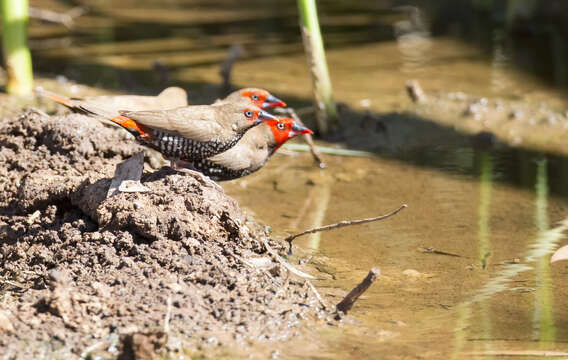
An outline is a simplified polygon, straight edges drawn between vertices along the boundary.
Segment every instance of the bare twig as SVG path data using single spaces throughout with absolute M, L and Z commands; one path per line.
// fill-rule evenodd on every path
M 106 341 L 98 341 L 89 346 L 81 353 L 80 358 L 81 359 L 85 359 L 90 358 L 91 353 L 106 345 L 108 345 L 108 342 Z
M 326 231 L 335 229 L 347 226 L 356 225 L 377 221 L 385 219 L 394 215 L 401 211 L 403 209 L 408 205 L 404 204 L 397 209 L 388 214 L 377 217 L 346 221 L 348 220 L 343 221 L 333 224 L 327 225 L 306 230 L 300 233 L 289 236 L 283 240 L 288 242 L 291 250 L 293 240 L 298 237 L 304 235 L 322 231 Z
M 8 280 L 1 280 L 0 282 L 1 282 L 8 285 L 22 289 L 23 289 L 27 290 L 28 289 L 24 286 L 15 282 Z
M 318 146 L 318 152 L 328 155 L 340 156 L 357 157 L 373 157 L 377 155 L 373 153 L 366 151 L 337 148 L 330 147 Z M 299 151 L 306 152 L 311 150 L 307 144 L 286 143 L 281 147 L 284 149 L 294 151 Z
M 265 247 L 268 253 L 270 254 L 281 264 L 291 273 L 302 278 L 311 279 L 316 279 L 313 276 L 303 272 L 297 269 L 279 256 L 268 244 L 266 240 L 267 239 L 261 238 L 260 240 Z
M 279 297 L 281 293 L 285 292 L 289 284 L 290 276 L 291 272 L 290 271 L 286 271 L 286 277 L 282 285 L 282 286 L 279 287 L 271 301 L 271 302 L 278 298 Z
M 50 10 L 31 7 L 29 9 L 29 16 L 46 22 L 62 24 L 69 29 L 74 26 L 74 18 L 80 16 L 84 14 L 88 11 L 85 7 L 79 6 L 74 8 L 64 13 L 60 13 Z
M 406 88 L 408 96 L 409 96 L 414 103 L 424 103 L 428 101 L 424 92 L 420 86 L 417 80 L 409 80 L 406 84 Z
M 310 115 L 314 115 L 315 111 L 314 107 L 312 106 L 308 106 L 297 109 L 294 109 L 298 116 Z
M 425 247 L 423 248 L 419 248 L 420 251 L 426 253 L 441 255 L 455 257 L 463 257 L 463 256 L 456 254 L 438 250 L 431 247 Z
M 328 307 L 327 305 L 315 287 L 308 279 L 306 282 L 306 283 L 310 288 L 314 294 L 316 298 L 322 306 L 324 310 L 328 309 Z
M 40 217 L 41 213 L 39 210 L 36 210 L 35 212 L 30 215 L 26 221 L 29 224 L 31 224 Z
M 312 135 L 308 134 L 304 134 L 303 137 L 310 149 L 312 155 L 320 168 L 325 168 L 326 166 L 321 155 L 314 144 Z M 293 108 L 278 108 L 278 112 L 284 113 L 290 116 L 298 123 L 303 126 L 305 125 L 297 114 Z
M 234 64 L 243 56 L 244 52 L 244 48 L 239 44 L 233 44 L 228 51 L 228 55 L 224 62 L 221 64 L 220 74 L 223 80 L 222 88 L 223 96 L 230 92 L 232 86 L 231 81 L 231 75 Z
M 353 305 L 357 300 L 372 284 L 380 274 L 380 268 L 372 268 L 367 275 L 364 280 L 353 289 L 349 293 L 340 303 L 336 305 L 336 309 L 341 312 L 346 313 L 351 309 Z
M 164 322 L 164 333 L 167 335 L 165 336 L 169 336 L 170 326 L 170 322 L 172 310 L 172 298 L 170 294 L 167 298 L 166 302 L 167 304 L 167 308 L 165 317 Z

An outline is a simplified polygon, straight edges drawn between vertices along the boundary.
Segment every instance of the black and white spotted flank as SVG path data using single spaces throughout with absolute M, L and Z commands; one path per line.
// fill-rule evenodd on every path
M 193 161 L 203 159 L 222 152 L 232 147 L 242 138 L 243 134 L 238 134 L 230 140 L 223 142 L 217 139 L 214 139 L 210 141 L 202 142 L 189 139 L 182 136 L 171 134 L 167 132 L 158 130 L 152 130 L 152 137 L 149 141 L 139 138 L 139 140 L 157 150 L 167 157 L 172 158 L 184 158 Z
M 193 162 L 193 168 L 198 171 L 209 177 L 215 181 L 225 181 L 240 178 L 253 173 L 263 167 L 265 163 L 269 160 L 269 157 L 265 157 L 267 158 L 255 168 L 236 169 L 232 169 L 216 163 L 204 158 Z

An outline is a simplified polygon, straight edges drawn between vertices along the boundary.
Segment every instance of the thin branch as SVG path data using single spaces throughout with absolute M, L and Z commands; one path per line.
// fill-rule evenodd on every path
M 427 98 L 424 92 L 420 86 L 417 80 L 409 80 L 406 84 L 406 89 L 407 93 L 411 100 L 415 103 L 425 103 L 427 102 Z
M 376 154 L 366 151 L 337 148 L 321 146 L 317 147 L 319 153 L 322 153 L 328 155 L 340 156 L 353 157 L 375 157 Z M 300 152 L 312 151 L 307 144 L 286 143 L 281 148 L 292 151 L 302 151 Z
M 291 273 L 302 278 L 311 279 L 315 279 L 315 277 L 299 270 L 294 267 L 286 261 L 279 256 L 268 244 L 266 240 L 267 239 L 261 238 L 260 240 L 269 254 L 270 254 L 282 265 Z
M 422 247 L 424 248 L 419 248 L 420 251 L 426 253 L 441 255 L 455 257 L 463 257 L 463 256 L 456 254 L 438 250 L 431 247 Z
M 294 235 L 289 236 L 283 240 L 288 242 L 290 246 L 290 252 L 292 245 L 292 241 L 296 238 L 300 236 L 317 232 L 331 230 L 347 226 L 357 225 L 367 223 L 383 220 L 396 214 L 408 206 L 404 204 L 397 209 L 388 214 L 377 217 L 372 218 L 368 218 L 355 220 L 343 221 L 333 224 L 323 226 L 310 229 Z
M 367 275 L 363 281 L 350 291 L 348 295 L 339 303 L 336 305 L 336 309 L 341 312 L 346 313 L 351 309 L 353 305 L 357 300 L 372 284 L 380 274 L 380 268 L 372 268 Z
M 221 65 L 220 74 L 223 80 L 222 89 L 223 95 L 229 93 L 232 87 L 231 80 L 231 74 L 235 63 L 243 56 L 244 52 L 244 48 L 239 44 L 234 44 L 229 48 L 227 57 Z
M 308 280 L 307 279 L 306 283 L 310 288 L 314 294 L 316 298 L 322 306 L 324 310 L 327 310 L 328 308 L 327 304 L 325 302 L 313 284 Z
M 60 13 L 50 10 L 31 7 L 29 9 L 29 16 L 46 22 L 53 23 L 61 24 L 69 29 L 74 26 L 74 18 L 84 15 L 88 10 L 82 6 L 78 6 L 73 8 L 65 13 Z
M 170 294 L 166 299 L 167 307 L 164 322 L 164 333 L 168 336 L 169 336 L 170 328 L 170 324 L 172 309 L 172 298 Z
M 325 168 L 326 166 L 320 153 L 314 144 L 312 135 L 308 134 L 304 134 L 303 138 L 308 145 L 311 153 L 320 168 Z M 278 108 L 278 112 L 284 113 L 290 116 L 300 125 L 305 126 L 305 125 L 296 112 L 293 108 Z

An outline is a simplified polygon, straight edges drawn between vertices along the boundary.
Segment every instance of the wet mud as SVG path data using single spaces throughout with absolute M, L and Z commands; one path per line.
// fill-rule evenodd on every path
M 265 229 L 247 216 L 233 199 L 214 186 L 203 184 L 199 178 L 167 168 L 145 172 L 141 182 L 151 191 L 143 193 L 122 193 L 106 198 L 115 165 L 141 150 L 140 146 L 126 137 L 121 130 L 107 127 L 82 115 L 48 116 L 39 111 L 29 110 L 0 125 L 0 287 L 0 353 L 16 359 L 93 356 L 105 358 L 151 358 L 163 352 L 174 351 L 188 354 L 203 348 L 266 342 L 294 337 L 303 323 L 325 315 L 307 285 L 288 276 L 282 265 L 267 253 L 264 243 L 268 242 L 273 249 L 282 250 L 282 245 L 269 239 Z

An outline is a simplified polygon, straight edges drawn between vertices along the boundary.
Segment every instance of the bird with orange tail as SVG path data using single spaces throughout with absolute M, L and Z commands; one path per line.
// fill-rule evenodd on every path
M 96 107 L 98 113 L 101 118 L 108 118 L 120 115 L 119 110 L 162 110 L 188 106 L 187 95 L 186 91 L 178 87 L 169 87 L 165 89 L 156 96 L 136 95 L 112 95 L 90 96 L 82 98 L 69 98 L 43 89 L 39 87 L 34 91 L 39 95 L 50 99 L 67 107 L 74 112 L 85 113 L 81 108 L 82 105 L 88 105 L 92 107 Z
M 85 112 L 81 107 L 96 107 L 98 115 L 103 118 L 113 117 L 119 115 L 121 110 L 139 111 L 146 110 L 166 110 L 175 108 L 188 106 L 187 95 L 186 91 L 178 87 L 169 87 L 156 96 L 128 95 L 114 95 L 94 96 L 82 98 L 70 98 L 39 88 L 35 90 L 39 95 L 48 98 L 69 108 L 70 110 L 81 113 Z M 266 109 L 274 107 L 285 107 L 286 103 L 276 97 L 264 89 L 252 88 L 244 88 L 236 91 L 228 95 L 226 98 L 217 100 L 213 105 L 220 105 L 228 103 L 240 104 L 244 106 L 252 104 L 262 109 Z
M 274 153 L 286 142 L 296 136 L 302 134 L 313 134 L 311 130 L 289 118 L 280 118 L 280 119 L 267 121 L 246 133 L 240 141 L 234 146 L 226 151 L 210 157 L 199 160 L 185 158 L 179 163 L 184 166 L 198 171 L 216 181 L 220 181 L 236 179 L 250 174 L 262 168 Z
M 278 119 L 274 116 L 248 102 L 235 104 L 228 102 L 215 105 L 197 105 L 164 110 L 124 111 L 119 111 L 120 115 L 116 116 L 107 109 L 101 109 L 90 101 L 70 99 L 48 92 L 40 92 L 40 94 L 68 107 L 74 111 L 107 119 L 129 131 L 141 143 L 157 150 L 165 157 L 172 160 L 172 165 L 176 167 L 175 159 L 186 158 L 197 160 L 209 157 L 227 150 L 236 144 L 246 132 L 265 121 Z

